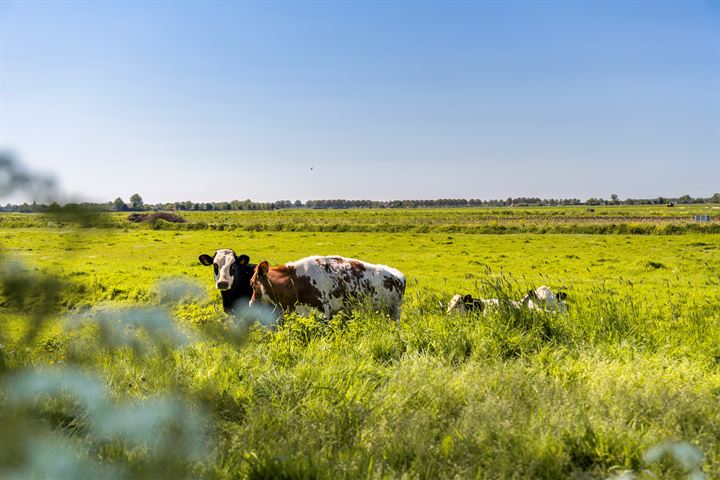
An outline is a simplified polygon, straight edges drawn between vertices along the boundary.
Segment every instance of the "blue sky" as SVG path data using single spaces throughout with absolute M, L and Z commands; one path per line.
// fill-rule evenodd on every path
M 166 2 L 25 2 L 0 0 L 0 146 L 17 153 L 30 168 L 55 174 L 64 189 L 100 201 L 139 192 L 147 202 L 345 198 L 397 199 L 406 198 L 607 197 L 616 192 L 621 198 L 710 194 L 720 191 L 720 5 L 719 0 L 694 2 Z

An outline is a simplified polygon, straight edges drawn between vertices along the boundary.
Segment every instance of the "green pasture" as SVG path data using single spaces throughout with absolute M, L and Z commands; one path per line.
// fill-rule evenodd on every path
M 151 229 L 184 231 L 195 230 L 235 230 L 251 232 L 271 231 L 284 232 L 442 233 L 474 233 L 493 234 L 516 233 L 645 234 L 720 233 L 720 206 L 713 204 L 683 205 L 670 208 L 660 205 L 634 206 L 600 206 L 472 208 L 445 208 L 316 210 L 304 209 L 254 211 L 180 211 L 175 213 L 183 217 L 185 223 L 172 223 L 162 220 L 145 223 L 135 223 L 128 220 L 128 213 L 105 213 L 93 218 L 93 226 L 114 229 Z M 73 225 L 66 214 L 12 214 L 0 214 L 0 228 L 65 228 Z M 709 215 L 711 222 L 695 222 L 695 215 Z
M 116 402 L 139 402 L 167 392 L 185 399 L 209 419 L 204 454 L 183 462 L 180 470 L 153 469 L 147 448 L 98 443 L 84 426 L 91 421 L 72 408 L 60 418 L 44 409 L 42 418 L 98 463 L 130 469 L 130 476 L 230 478 L 609 478 L 685 478 L 720 477 L 720 236 L 711 234 L 655 235 L 508 234 L 490 235 L 462 233 L 164 230 L 147 227 L 73 230 L 56 226 L 0 229 L 0 242 L 5 258 L 21 260 L 29 276 L 56 276 L 62 283 L 60 310 L 28 346 L 21 342 L 28 325 L 4 298 L 0 339 L 6 369 L 77 364 L 100 375 Z M 197 255 L 225 247 L 276 264 L 315 254 L 338 254 L 393 266 L 407 274 L 406 303 L 399 326 L 376 312 L 362 310 L 340 315 L 330 322 L 291 316 L 278 328 L 253 325 L 235 342 L 222 332 L 234 325 L 222 311 L 210 269 L 199 264 Z M 108 304 L 116 308 L 158 305 L 155 283 L 170 278 L 187 278 L 201 285 L 208 298 L 175 305 L 174 322 L 194 338 L 190 344 L 139 355 L 128 349 L 96 350 L 94 329 L 68 333 L 59 320 L 66 315 L 90 314 Z M 569 293 L 570 315 L 504 310 L 487 315 L 446 316 L 439 304 L 457 293 L 518 298 L 528 289 L 544 284 Z M 293 214 L 335 219 L 361 214 L 364 222 L 378 214 L 382 225 L 404 221 L 394 212 L 297 212 L 227 213 L 256 223 L 293 222 Z M 422 215 L 448 225 L 476 210 L 413 211 L 408 221 Z M 703 455 L 701 461 L 682 457 L 688 444 Z M 220 213 L 211 213 L 201 221 L 220 222 Z M 667 448 L 668 454 L 652 456 L 653 448 Z M 0 454 L 0 469 L 13 466 Z M 615 208 L 596 207 L 597 214 Z
M 719 286 L 720 258 L 720 235 L 643 236 L 623 235 L 541 235 L 523 234 L 501 235 L 301 232 L 203 232 L 81 230 L 77 233 L 43 229 L 10 229 L 0 233 L 3 247 L 6 251 L 44 270 L 72 278 L 88 288 L 79 300 L 94 301 L 104 299 L 98 289 L 117 292 L 109 299 L 134 301 L 148 296 L 154 281 L 173 276 L 187 276 L 203 283 L 212 292 L 212 273 L 197 261 L 198 255 L 225 248 L 248 254 L 253 262 L 267 260 L 272 264 L 280 264 L 310 255 L 342 255 L 393 266 L 406 273 L 411 287 L 427 288 L 448 295 L 460 292 L 477 293 L 479 280 L 505 275 L 525 288 L 547 283 L 552 288 L 578 289 L 578 295 L 601 284 L 628 281 L 627 293 L 650 298 L 683 294 L 698 297 L 713 295 Z

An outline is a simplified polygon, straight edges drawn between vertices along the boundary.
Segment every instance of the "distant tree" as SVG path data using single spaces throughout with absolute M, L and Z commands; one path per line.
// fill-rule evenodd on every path
M 131 205 L 133 210 L 143 210 L 144 206 L 143 200 L 141 196 L 139 194 L 135 193 L 130 198 Z
M 610 197 L 611 199 L 613 204 L 618 204 L 619 202 L 619 198 L 617 194 L 613 193 Z
M 677 199 L 677 203 L 685 204 L 689 204 L 693 202 L 693 198 L 689 195 L 683 195 Z
M 126 203 L 119 197 L 113 201 L 113 206 L 116 212 L 117 211 L 127 211 L 128 207 Z
M 720 193 L 715 193 L 709 200 L 710 203 L 720 203 Z

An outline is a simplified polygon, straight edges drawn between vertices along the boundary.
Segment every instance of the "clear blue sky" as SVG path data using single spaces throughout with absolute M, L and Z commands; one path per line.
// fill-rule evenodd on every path
M 720 1 L 547 2 L 120 2 L 27 2 L 0 0 L 0 146 L 18 153 L 27 165 L 56 175 L 64 189 L 100 201 L 139 192 L 147 202 L 345 198 L 397 199 L 408 198 L 605 197 L 615 192 L 622 198 L 684 195 L 705 196 L 720 191 Z

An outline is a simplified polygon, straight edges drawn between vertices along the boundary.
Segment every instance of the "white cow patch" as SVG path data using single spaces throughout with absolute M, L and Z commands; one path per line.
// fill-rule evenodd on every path
M 219 290 L 228 290 L 232 288 L 234 279 L 234 275 L 230 273 L 236 258 L 233 250 L 225 249 L 216 251 L 214 258 L 213 265 L 216 285 Z M 222 283 L 222 282 L 226 282 L 226 286 Z
M 528 307 L 532 309 L 545 310 L 558 313 L 567 313 L 567 306 L 564 300 L 559 300 L 547 286 L 540 286 L 534 291 L 536 299 L 528 298 Z

